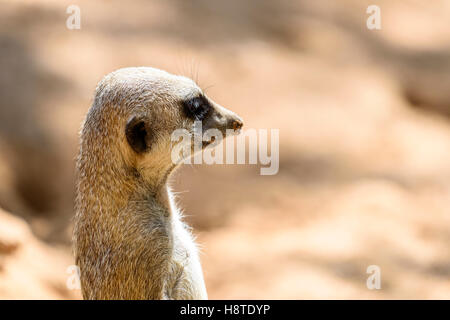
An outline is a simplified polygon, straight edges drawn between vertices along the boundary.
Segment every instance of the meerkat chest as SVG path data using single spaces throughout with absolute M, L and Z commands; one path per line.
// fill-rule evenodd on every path
M 179 220 L 173 222 L 173 256 L 171 266 L 173 273 L 170 298 L 175 299 L 207 299 L 207 295 L 201 266 L 197 247 L 190 232 L 187 229 L 183 222 Z

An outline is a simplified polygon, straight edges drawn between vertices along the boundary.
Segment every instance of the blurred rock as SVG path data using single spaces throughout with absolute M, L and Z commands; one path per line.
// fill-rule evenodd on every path
M 43 243 L 34 237 L 25 221 L 10 214 L 0 209 L 0 299 L 75 299 L 80 297 L 80 292 L 77 290 L 69 291 L 66 286 L 66 281 L 69 275 L 66 273 L 66 269 L 73 263 L 69 254 L 64 250 L 53 248 Z

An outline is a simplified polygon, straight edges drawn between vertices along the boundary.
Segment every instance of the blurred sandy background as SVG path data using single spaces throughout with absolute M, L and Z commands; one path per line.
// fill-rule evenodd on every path
M 66 290 L 66 268 L 73 263 L 70 248 L 71 219 L 73 215 L 74 167 L 79 126 L 91 102 L 96 83 L 107 73 L 125 66 L 151 66 L 197 78 L 210 97 L 243 116 L 247 128 L 280 128 L 280 170 L 276 176 L 259 176 L 259 166 L 186 166 L 175 175 L 173 183 L 201 245 L 206 284 L 211 299 L 405 298 L 450 298 L 450 1 L 358 1 L 183 0 L 157 1 L 0 1 L 0 208 L 0 298 L 80 298 L 80 292 Z M 381 7 L 382 31 L 366 29 L 366 8 L 373 3 Z M 71 3 L 81 7 L 81 30 L 66 29 L 66 9 Z M 373 263 L 381 268 L 382 290 L 368 290 L 366 268 Z

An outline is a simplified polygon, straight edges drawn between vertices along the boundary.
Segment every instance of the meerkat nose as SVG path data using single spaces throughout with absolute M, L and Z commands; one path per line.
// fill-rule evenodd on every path
M 243 126 L 243 121 L 240 117 L 236 115 L 232 120 L 231 118 L 231 125 L 232 129 L 236 131 L 240 130 Z
M 234 120 L 236 121 L 233 121 L 232 128 L 233 126 L 233 130 L 236 130 L 234 131 L 241 129 L 243 125 L 242 121 L 238 120 Z

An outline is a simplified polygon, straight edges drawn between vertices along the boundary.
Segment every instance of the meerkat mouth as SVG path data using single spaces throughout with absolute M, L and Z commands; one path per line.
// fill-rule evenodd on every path
M 241 132 L 241 127 L 243 126 L 233 125 L 233 129 L 227 129 L 223 136 L 218 137 L 219 139 L 216 138 L 216 136 L 211 136 L 208 140 L 208 138 L 202 140 L 202 146 L 205 147 L 217 141 L 219 142 L 223 140 L 225 138 L 229 136 L 236 136 L 240 134 Z
M 231 136 L 238 135 L 240 134 L 242 129 L 241 128 L 241 127 L 234 128 L 234 126 L 232 130 L 228 130 L 227 134 L 228 132 Z
M 208 140 L 202 140 L 202 146 L 205 147 L 211 144 L 216 141 L 216 137 L 214 136 L 213 136 Z

